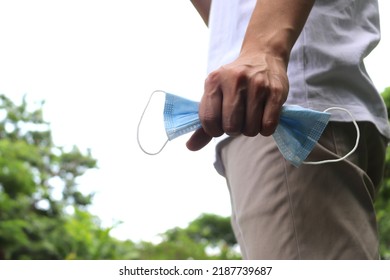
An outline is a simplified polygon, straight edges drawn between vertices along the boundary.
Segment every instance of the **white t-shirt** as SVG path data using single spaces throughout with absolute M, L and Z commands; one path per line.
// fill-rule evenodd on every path
M 380 35 L 378 5 L 377 0 L 317 0 L 303 29 L 291 53 L 288 69 L 290 89 L 286 104 L 295 104 L 320 111 L 336 106 L 342 106 L 351 112 L 357 121 L 368 121 L 373 122 L 384 136 L 390 139 L 390 131 L 388 123 L 386 108 L 381 97 L 369 77 L 362 61 L 380 41 Z M 255 4 L 257 0 L 212 0 L 209 22 L 210 37 L 208 73 L 227 63 L 231 62 L 238 56 L 246 29 Z M 331 121 L 351 121 L 350 116 L 344 112 L 332 111 Z
M 366 71 L 363 60 L 379 42 L 380 38 L 379 17 L 377 0 L 316 0 L 314 6 L 300 35 L 291 52 L 288 70 L 290 89 L 286 104 L 296 104 L 304 107 L 322 111 L 330 107 L 340 106 L 350 111 L 357 121 L 368 121 L 374 123 L 378 129 L 386 138 L 390 139 L 390 132 L 386 108 L 382 99 Z M 222 65 L 232 62 L 238 56 L 249 20 L 257 0 L 212 0 L 209 22 L 210 38 L 208 72 L 218 69 Z M 338 111 L 331 111 L 331 121 L 351 121 L 350 115 Z M 214 165 L 217 171 L 223 176 L 223 168 L 217 153 Z M 216 139 L 217 144 L 228 137 L 224 135 Z

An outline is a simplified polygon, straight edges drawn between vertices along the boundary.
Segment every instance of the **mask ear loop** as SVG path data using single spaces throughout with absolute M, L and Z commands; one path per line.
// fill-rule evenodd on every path
M 153 153 L 147 151 L 142 147 L 141 142 L 139 138 L 139 132 L 141 123 L 144 117 L 146 111 L 150 104 L 151 100 L 155 93 L 160 92 L 166 94 L 166 92 L 161 90 L 157 90 L 153 92 L 152 93 L 150 96 L 145 108 L 144 109 L 139 121 L 137 128 L 137 142 L 139 147 L 145 154 L 150 155 L 156 155 L 160 153 L 165 147 L 169 140 L 168 138 L 165 143 L 163 145 L 158 151 Z
M 344 108 L 338 107 L 331 107 L 323 111 L 326 112 L 333 110 L 340 110 L 348 113 L 349 114 L 356 129 L 357 134 L 356 138 L 356 142 L 355 145 L 351 151 L 342 157 L 337 159 L 333 159 L 318 161 L 314 162 L 310 161 L 304 161 L 301 163 L 311 165 L 317 165 L 321 164 L 338 162 L 343 160 L 350 156 L 353 152 L 355 152 L 358 146 L 360 138 L 360 131 L 357 123 L 354 117 L 351 113 L 351 112 Z

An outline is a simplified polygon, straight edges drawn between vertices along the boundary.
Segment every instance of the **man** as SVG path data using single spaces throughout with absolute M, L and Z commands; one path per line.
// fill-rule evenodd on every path
M 380 38 L 378 7 L 376 0 L 209 0 L 191 0 L 195 7 L 210 30 L 209 70 L 199 110 L 202 127 L 193 134 L 187 143 L 188 149 L 196 151 L 208 144 L 212 138 L 218 137 L 216 169 L 225 177 L 230 191 L 232 207 L 232 225 L 243 255 L 244 259 L 378 259 L 378 239 L 373 201 L 383 174 L 385 148 L 390 135 L 386 110 L 382 100 L 365 70 L 363 60 L 377 44 Z M 335 106 L 342 106 L 353 114 L 359 125 L 360 139 L 357 149 L 351 156 L 341 162 L 318 165 L 303 165 L 297 168 L 288 163 L 282 156 L 271 136 L 275 131 L 283 104 L 295 104 L 320 111 Z M 340 157 L 352 150 L 357 136 L 351 118 L 342 112 L 332 112 L 331 121 L 307 160 L 314 161 Z

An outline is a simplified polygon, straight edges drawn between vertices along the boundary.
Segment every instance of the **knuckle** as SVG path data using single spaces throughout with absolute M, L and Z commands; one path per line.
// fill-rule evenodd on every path
M 208 84 L 213 84 L 217 82 L 218 82 L 219 78 L 219 73 L 218 71 L 214 71 L 210 73 L 207 77 L 205 83 Z
M 221 66 L 220 70 L 223 74 L 226 79 L 235 80 L 240 82 L 245 80 L 249 77 L 248 76 L 247 66 L 243 65 L 223 65 L 225 66 Z
M 266 89 L 270 86 L 269 85 L 267 78 L 264 75 L 258 74 L 256 75 L 251 77 L 251 82 L 254 87 L 258 89 Z
M 215 92 L 218 88 L 220 78 L 218 72 L 213 72 L 209 74 L 206 79 L 204 85 L 205 94 L 212 92 Z

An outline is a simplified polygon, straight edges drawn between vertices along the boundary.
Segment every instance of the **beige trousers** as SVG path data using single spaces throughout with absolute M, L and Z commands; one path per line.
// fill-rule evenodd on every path
M 383 175 L 386 142 L 373 125 L 365 122 L 359 124 L 361 136 L 358 148 L 351 156 L 341 162 L 318 165 L 302 165 L 297 168 L 288 163 L 281 155 L 272 137 L 249 137 L 241 136 L 232 138 L 221 145 L 219 151 L 225 171 L 232 204 L 232 225 L 244 259 L 379 259 L 376 217 L 373 204 L 374 198 Z M 343 156 L 353 148 L 356 140 L 356 130 L 352 123 L 331 122 L 328 126 L 319 142 L 307 159 L 313 161 L 329 159 Z

